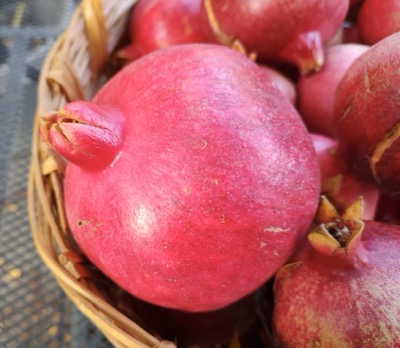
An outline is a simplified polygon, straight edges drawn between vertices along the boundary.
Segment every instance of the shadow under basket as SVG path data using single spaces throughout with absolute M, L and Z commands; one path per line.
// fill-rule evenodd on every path
M 41 71 L 38 87 L 38 97 L 33 130 L 32 155 L 29 176 L 28 205 L 31 228 L 35 246 L 40 256 L 57 281 L 60 287 L 82 313 L 92 321 L 115 347 L 176 347 L 174 343 L 158 339 L 144 329 L 130 307 L 129 298 L 124 292 L 92 266 L 79 251 L 68 231 L 63 205 L 62 182 L 65 163 L 42 142 L 39 136 L 40 119 L 43 114 L 57 110 L 68 102 L 76 100 L 90 100 L 102 84 L 119 68 L 113 55 L 125 36 L 130 11 L 136 0 L 83 0 L 76 9 L 66 30 L 60 35 L 47 55 Z

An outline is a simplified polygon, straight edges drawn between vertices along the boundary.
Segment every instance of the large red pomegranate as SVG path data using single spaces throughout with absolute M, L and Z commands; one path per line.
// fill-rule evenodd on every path
M 230 46 L 235 41 L 241 42 L 248 51 L 256 53 L 259 61 L 278 63 L 284 62 L 294 64 L 304 74 L 311 71 L 320 69 L 324 62 L 323 44 L 334 35 L 341 26 L 349 8 L 349 0 L 330 1 L 308 0 L 282 0 L 278 1 L 268 0 L 202 0 L 201 15 L 204 31 L 220 43 Z
M 336 125 L 336 133 L 340 150 L 347 155 L 348 161 L 364 180 L 368 180 L 375 183 L 384 192 L 393 195 L 399 195 L 400 191 L 400 115 L 399 111 L 400 95 L 400 32 L 387 37 L 374 45 L 354 61 L 344 75 L 337 88 L 334 101 L 334 121 Z
M 293 105 L 270 81 L 264 71 L 244 55 L 229 48 L 208 44 L 188 44 L 158 50 L 141 58 L 124 68 L 105 85 L 91 102 L 78 101 L 68 104 L 61 110 L 47 116 L 42 126 L 42 137 L 69 161 L 64 182 L 66 212 L 71 231 L 82 250 L 94 264 L 124 289 L 140 298 L 158 305 L 189 311 L 205 311 L 223 307 L 251 292 L 271 277 L 288 258 L 300 237 L 304 234 L 314 215 L 320 187 L 318 163 L 309 135 Z
M 309 244 L 297 254 L 296 262 L 286 264 L 277 273 L 274 284 L 275 303 L 273 317 L 273 324 L 276 335 L 282 347 L 293 348 L 308 346 L 330 348 L 344 347 L 348 348 L 371 347 L 400 347 L 400 261 L 398 257 L 398 251 L 400 247 L 400 227 L 375 221 L 360 221 L 359 201 L 349 207 L 342 215 L 337 214 L 333 206 L 324 206 L 318 214 L 320 224 L 308 236 Z

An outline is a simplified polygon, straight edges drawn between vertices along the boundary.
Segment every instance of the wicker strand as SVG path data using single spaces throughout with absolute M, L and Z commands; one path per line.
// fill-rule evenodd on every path
M 93 72 L 99 71 L 104 65 L 108 57 L 107 49 L 108 45 L 107 41 L 108 37 L 105 25 L 105 20 L 102 7 L 100 0 L 83 0 L 82 5 L 83 5 L 82 10 L 85 27 L 86 35 L 88 39 L 90 56 L 90 65 Z
M 48 73 L 47 80 L 49 84 L 54 84 L 52 89 L 60 88 L 63 93 L 66 97 L 67 101 L 81 100 L 84 99 L 84 94 L 81 87 L 79 80 L 76 75 L 75 71 L 70 61 L 64 58 L 62 61 L 57 61 L 55 67 Z

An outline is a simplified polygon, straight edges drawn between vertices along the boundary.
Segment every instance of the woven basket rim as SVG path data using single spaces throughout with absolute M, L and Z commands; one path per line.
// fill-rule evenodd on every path
M 109 56 L 115 48 L 126 27 L 129 10 L 137 0 L 114 1 L 110 0 L 83 0 L 76 8 L 68 26 L 58 37 L 47 54 L 41 69 L 37 90 L 37 103 L 34 118 L 30 166 L 28 176 L 28 215 L 34 244 L 40 257 L 58 283 L 60 287 L 76 306 L 108 339 L 115 347 L 176 347 L 172 342 L 161 341 L 146 331 L 130 318 L 117 309 L 103 297 L 102 289 L 96 289 L 94 281 L 90 278 L 91 272 L 85 269 L 85 264 L 81 262 L 74 250 L 70 251 L 71 237 L 67 235 L 67 231 L 62 202 L 62 183 L 63 161 L 42 142 L 39 135 L 40 119 L 44 113 L 56 110 L 69 101 L 80 99 L 90 99 L 98 88 L 100 79 L 104 77 L 102 71 L 105 57 L 93 61 L 91 52 L 105 52 Z

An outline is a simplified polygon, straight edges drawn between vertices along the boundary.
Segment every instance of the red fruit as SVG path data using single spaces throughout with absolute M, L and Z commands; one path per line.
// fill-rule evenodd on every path
M 400 245 L 400 227 L 373 221 L 360 221 L 357 203 L 347 209 L 341 217 L 330 204 L 320 210 L 318 216 L 322 224 L 309 234 L 308 238 L 310 246 L 301 255 L 301 260 L 284 266 L 277 273 L 274 284 L 275 304 L 273 316 L 273 324 L 277 338 L 283 347 L 302 347 L 315 346 L 327 348 L 344 347 L 348 348 L 371 347 L 400 347 L 400 260 L 398 256 Z
M 400 33 L 396 33 L 380 41 L 359 57 L 350 67 L 337 88 L 334 104 L 334 115 L 339 146 L 342 152 L 347 154 L 348 160 L 356 171 L 364 178 L 375 182 L 383 191 L 393 194 L 400 192 L 400 142 L 399 137 L 400 115 L 399 111 L 400 95 L 400 39 Z
M 203 0 L 202 17 L 205 27 L 220 43 L 230 46 L 236 39 L 240 41 L 249 52 L 255 52 L 261 61 L 272 62 L 280 61 L 289 62 L 297 66 L 303 74 L 313 70 L 319 70 L 323 64 L 324 59 L 323 52 L 323 43 L 333 36 L 340 27 L 349 7 L 349 0 L 336 1 L 298 0 L 273 1 L 267 0 L 260 1 L 244 0 Z
M 47 143 L 51 144 L 52 148 L 72 162 L 88 170 L 97 170 L 108 166 L 115 158 L 119 152 L 123 142 L 125 121 L 119 109 L 108 106 L 98 106 L 88 102 L 81 101 L 81 102 L 67 104 L 61 111 L 48 113 L 43 117 L 40 131 L 42 137 Z
M 139 0 L 135 5 L 131 13 L 129 26 L 130 38 L 130 44 L 122 49 L 119 53 L 122 57 L 131 60 L 137 59 L 141 56 L 157 49 L 173 45 L 181 44 L 202 42 L 206 41 L 200 25 L 199 15 L 200 11 L 200 0 L 170 0 L 166 1 L 160 0 Z
M 280 71 L 270 66 L 264 65 L 260 65 L 260 66 L 265 72 L 269 77 L 274 85 L 294 104 L 296 103 L 296 88 L 294 82 L 292 81 Z
M 326 135 L 330 137 L 334 137 L 333 105 L 335 92 L 340 81 L 349 67 L 358 57 L 369 49 L 369 46 L 358 44 L 342 44 L 329 47 L 325 49 L 325 63 L 321 70 L 304 76 L 300 77 L 297 84 L 298 98 L 298 108 L 302 117 L 310 131 Z
M 326 136 L 310 133 L 316 151 L 320 167 L 321 177 L 321 193 L 327 197 L 335 206 L 340 211 L 342 211 L 359 198 L 363 197 L 363 219 L 372 220 L 376 213 L 379 197 L 379 192 L 376 186 L 360 180 L 348 164 L 345 157 L 338 150 L 336 141 Z
M 388 36 L 396 32 L 400 31 L 400 2 L 397 0 L 365 0 L 361 6 L 357 18 L 357 23 L 363 42 L 364 42 L 370 45 L 374 44 Z
M 89 159 L 76 162 L 76 155 L 69 156 L 67 150 L 62 152 L 65 157 L 78 165 L 70 163 L 67 168 L 64 183 L 66 213 L 72 233 L 83 251 L 93 263 L 118 284 L 132 294 L 157 305 L 190 311 L 206 311 L 223 307 L 250 293 L 271 277 L 289 256 L 312 220 L 316 208 L 319 191 L 319 171 L 314 149 L 303 123 L 291 103 L 272 85 L 264 72 L 243 54 L 219 45 L 193 45 L 187 44 L 156 51 L 130 64 L 110 80 L 95 97 L 92 103 L 73 102 L 76 121 L 89 110 L 93 114 L 97 109 L 118 110 L 125 117 L 123 141 L 113 161 L 98 170 L 90 170 Z M 69 139 L 78 139 L 73 148 L 85 147 L 85 136 L 92 134 L 88 128 L 82 128 L 79 122 L 68 125 L 75 128 L 74 137 L 67 138 L 60 132 L 57 139 L 45 136 L 60 149 L 62 141 L 70 148 Z M 52 133 L 52 127 L 61 127 L 45 124 L 44 131 Z M 103 145 L 98 141 L 98 155 L 102 153 Z M 98 112 L 99 123 L 105 118 Z M 97 130 L 97 120 L 90 125 Z

